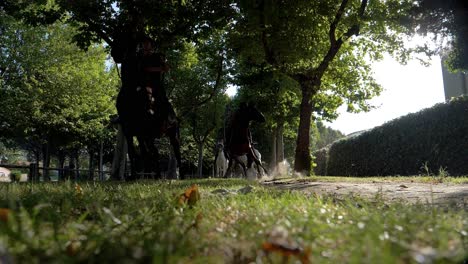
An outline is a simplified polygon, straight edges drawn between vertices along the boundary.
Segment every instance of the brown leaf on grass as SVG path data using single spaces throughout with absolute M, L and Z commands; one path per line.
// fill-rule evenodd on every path
M 198 185 L 194 184 L 189 188 L 187 190 L 186 188 L 185 192 L 180 195 L 178 201 L 179 205 L 188 204 L 189 206 L 193 206 L 199 199 L 200 201 L 200 193 L 199 195 Z
M 286 258 L 295 257 L 300 260 L 301 263 L 305 264 L 309 264 L 309 250 L 305 250 L 297 243 L 290 238 L 288 234 L 287 230 L 280 226 L 277 226 L 270 232 L 268 240 L 262 244 L 262 248 L 265 253 L 276 253 Z
M 11 210 L 6 208 L 0 208 L 0 221 L 4 222 L 8 222 L 9 218 L 10 213 L 11 215 Z
M 268 242 L 264 242 L 262 245 L 262 249 L 267 252 L 277 252 L 281 254 L 283 256 L 288 256 L 286 257 L 292 256 L 296 256 L 302 253 L 303 252 L 302 248 L 296 246 L 285 244 L 279 244 Z
M 75 256 L 79 251 L 81 247 L 81 242 L 79 241 L 74 240 L 72 241 L 68 241 L 66 245 L 66 254 L 69 256 Z
M 280 254 L 282 256 L 288 258 L 292 256 L 293 256 L 299 259 L 301 264 L 306 264 L 310 263 L 309 258 L 309 250 L 304 250 L 300 247 L 284 244 L 277 244 L 269 242 L 264 242 L 262 245 L 262 249 L 267 253 L 275 252 Z
M 82 187 L 78 184 L 76 182 L 74 189 L 75 187 L 75 193 L 78 197 L 82 197 L 84 193 Z

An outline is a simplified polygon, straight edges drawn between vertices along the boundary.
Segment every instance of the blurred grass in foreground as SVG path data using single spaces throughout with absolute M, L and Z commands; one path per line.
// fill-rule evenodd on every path
M 131 263 L 297 263 L 460 263 L 468 257 L 468 211 L 454 208 L 433 207 L 421 204 L 386 203 L 378 196 L 368 201 L 354 196 L 338 201 L 332 197 L 309 195 L 298 192 L 281 191 L 238 179 L 207 179 L 190 181 L 144 181 L 133 183 L 80 183 L 0 184 L 0 239 L 0 259 L 5 260 L 11 259 L 18 263 L 73 263 L 77 262 L 98 263 L 126 262 Z M 180 201 L 181 195 L 193 184 L 197 184 L 200 196 L 191 207 Z

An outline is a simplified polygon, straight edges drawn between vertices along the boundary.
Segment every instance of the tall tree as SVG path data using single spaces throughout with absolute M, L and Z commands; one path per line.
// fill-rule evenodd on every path
M 258 64 L 263 64 L 288 75 L 299 83 L 301 91 L 300 118 L 296 146 L 294 169 L 309 174 L 311 169 L 310 140 L 310 129 L 313 112 L 321 113 L 328 108 L 332 109 L 346 102 L 350 111 L 368 110 L 369 106 L 365 101 L 380 93 L 381 88 L 372 77 L 369 64 L 365 61 L 382 59 L 382 53 L 387 52 L 403 60 L 407 59 L 408 51 L 404 49 L 402 33 L 410 33 L 409 28 L 402 26 L 401 21 L 411 7 L 411 1 L 370 1 L 365 0 L 319 1 L 277 1 L 264 0 L 255 2 L 247 1 L 240 1 L 240 20 L 237 24 L 238 31 L 244 36 L 244 44 L 252 51 L 250 56 L 246 54 L 246 59 Z
M 98 137 L 109 121 L 109 116 L 115 113 L 113 102 L 117 89 L 118 79 L 114 72 L 108 70 L 105 65 L 106 55 L 103 47 L 99 45 L 92 46 L 88 52 L 84 52 L 71 42 L 72 36 L 76 33 L 73 28 L 66 24 L 58 23 L 52 25 L 33 28 L 11 18 L 8 24 L 3 24 L 2 47 L 0 54 L 0 65 L 5 69 L 2 75 L 0 91 L 3 106 L 0 110 L 2 121 L 1 134 L 11 137 L 24 138 L 36 143 L 36 146 L 42 148 L 44 167 L 49 165 L 51 151 L 66 148 L 81 148 L 85 142 L 89 142 Z

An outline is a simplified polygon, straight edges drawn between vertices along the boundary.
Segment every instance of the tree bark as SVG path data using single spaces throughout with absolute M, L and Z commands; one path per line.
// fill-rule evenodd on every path
M 203 148 L 204 142 L 202 141 L 198 143 L 198 177 L 201 178 L 202 178 L 203 168 Z
M 123 180 L 124 178 L 125 166 L 127 151 L 127 143 L 120 124 L 118 124 L 118 129 L 115 148 L 114 154 L 111 171 L 111 179 L 116 180 Z
M 312 112 L 311 93 L 308 87 L 303 87 L 303 84 L 301 84 L 302 90 L 302 98 L 300 108 L 300 118 L 298 134 L 296 145 L 294 168 L 294 171 L 305 174 L 306 176 L 310 175 L 311 167 L 310 144 L 310 129 Z
M 99 157 L 98 171 L 99 170 L 98 176 L 100 181 L 102 181 L 104 180 L 103 167 L 103 141 L 101 138 L 100 142 Z
M 276 151 L 277 144 L 276 139 L 277 141 L 276 133 L 277 129 L 276 127 L 273 131 L 271 138 L 272 142 L 271 143 L 272 151 L 271 149 L 270 170 L 274 172 L 277 164 L 277 158 L 276 153 L 277 155 L 277 149 Z
M 65 155 L 65 153 L 61 150 L 59 150 L 58 155 L 59 170 L 58 175 L 58 181 L 63 180 L 65 175 L 64 174 Z
M 42 153 L 43 151 L 43 181 L 50 181 L 49 172 L 50 171 L 46 168 L 49 168 L 50 162 L 50 144 L 48 140 L 47 143 L 43 144 Z
M 94 171 L 96 166 L 95 165 L 95 154 L 93 150 L 89 151 L 89 156 L 88 173 L 88 180 L 94 180 Z
M 278 127 L 276 133 L 276 142 L 277 146 L 276 151 L 277 149 L 277 155 L 276 153 L 277 160 L 276 162 L 277 164 L 283 161 L 284 159 L 284 143 L 283 138 L 284 124 L 282 123 L 277 125 L 279 126 Z

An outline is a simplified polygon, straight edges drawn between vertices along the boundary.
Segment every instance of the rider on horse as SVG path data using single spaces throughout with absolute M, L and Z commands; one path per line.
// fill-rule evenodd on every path
M 148 113 L 161 123 L 168 122 L 168 126 L 176 121 L 176 115 L 174 110 L 167 97 L 164 86 L 164 73 L 169 72 L 169 67 L 163 55 L 154 51 L 154 41 L 148 37 L 144 37 L 139 47 L 137 47 L 138 60 L 138 71 L 140 75 L 140 82 L 137 88 L 137 92 L 143 93 L 147 98 L 147 104 L 146 108 Z

